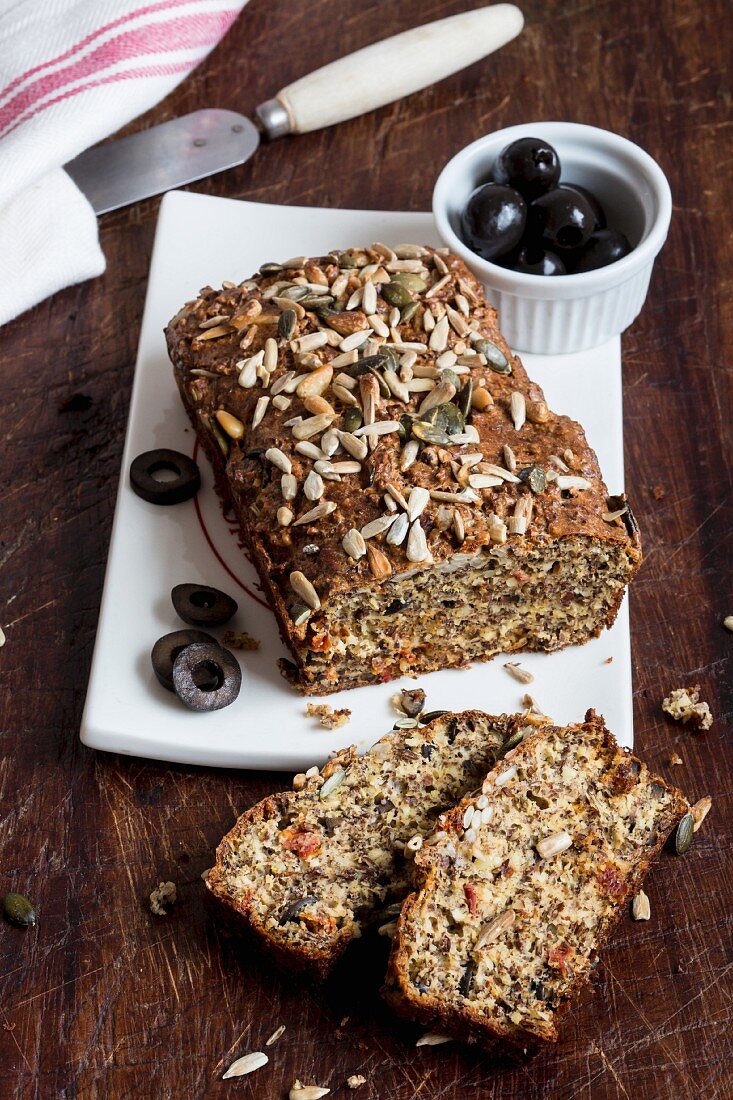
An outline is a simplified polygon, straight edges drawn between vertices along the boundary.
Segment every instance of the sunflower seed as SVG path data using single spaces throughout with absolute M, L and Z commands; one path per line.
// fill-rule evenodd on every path
M 456 387 L 450 382 L 441 382 L 429 391 L 418 408 L 418 413 L 422 418 L 431 409 L 450 402 L 455 395 L 456 391 Z
M 534 681 L 534 676 L 515 662 L 506 662 L 504 666 L 508 673 L 516 680 L 524 684 L 528 684 Z
M 343 338 L 339 346 L 342 352 L 347 352 L 358 348 L 368 339 L 372 331 L 371 327 L 366 329 L 357 331 Z
M 277 520 L 279 525 L 285 527 L 289 526 L 292 522 L 294 518 L 294 514 L 291 509 L 286 506 L 281 506 L 277 511 Z
M 409 440 L 402 450 L 399 462 L 399 468 L 404 473 L 414 462 L 417 456 L 419 449 L 419 443 L 415 440 Z
M 695 829 L 694 817 L 692 813 L 688 812 L 683 816 L 678 825 L 675 835 L 675 850 L 678 855 L 682 855 L 686 853 L 691 846 Z
M 475 949 L 479 950 L 496 939 L 511 927 L 515 919 L 515 910 L 508 909 L 503 912 L 484 925 L 479 935 L 475 945 Z
M 431 499 L 443 502 L 458 504 L 477 503 L 480 499 L 477 493 L 469 489 L 465 489 L 462 493 L 456 493 L 439 490 L 430 490 Z
M 292 469 L 292 464 L 290 459 L 283 451 L 278 448 L 269 448 L 265 453 L 265 458 L 283 472 L 290 475 Z
M 269 1060 L 267 1055 L 261 1052 L 253 1052 L 234 1061 L 223 1075 L 223 1080 L 242 1076 L 253 1072 L 267 1064 Z
M 353 433 L 357 438 L 365 437 L 377 437 L 394 433 L 400 431 L 401 425 L 398 421 L 385 420 L 374 423 L 366 423 L 359 428 Z
M 353 527 L 344 537 L 342 541 L 342 546 L 345 552 L 354 560 L 358 560 L 366 554 L 367 550 L 365 541 L 361 533 Z
M 259 398 L 256 404 L 251 424 L 252 429 L 257 428 L 263 419 L 270 402 L 270 396 L 264 396 Z
M 632 919 L 636 921 L 649 920 L 651 915 L 649 898 L 643 890 L 640 890 L 638 894 L 632 899 L 631 911 Z
M 430 494 L 428 490 L 424 488 L 416 486 L 411 489 L 407 502 L 407 514 L 410 522 L 415 521 L 422 513 L 429 502 L 430 498 Z
M 306 477 L 303 487 L 304 494 L 308 500 L 315 501 L 320 499 L 325 491 L 325 487 L 323 479 L 315 470 L 311 470 Z
M 327 516 L 337 509 L 337 503 L 333 501 L 324 501 L 308 511 L 298 518 L 292 525 L 297 526 L 315 522 Z
M 536 849 L 539 855 L 543 860 L 559 854 L 571 847 L 573 842 L 571 837 L 566 831 L 562 830 L 545 838 L 536 844 Z
M 454 532 L 459 545 L 463 543 L 465 539 L 465 524 L 461 513 L 456 509 L 453 513 L 453 518 L 452 523 Z
M 218 410 L 215 415 L 216 420 L 231 439 L 237 440 L 241 439 L 244 433 L 244 426 L 240 420 L 224 410 Z
M 301 571 L 295 571 L 290 574 L 289 579 L 290 586 L 299 598 L 309 607 L 313 610 L 317 610 L 321 607 L 320 599 L 314 587 Z
M 339 439 L 343 448 L 356 459 L 360 461 L 364 460 L 367 456 L 368 450 L 367 445 L 362 440 L 358 438 L 351 432 L 343 430 L 339 432 Z
M 515 430 L 519 432 L 526 420 L 526 402 L 523 394 L 518 391 L 512 391 L 510 398 L 510 412 L 514 425 Z
M 289 1100 L 317 1100 L 329 1094 L 330 1090 L 329 1088 L 313 1085 L 303 1085 L 297 1080 L 289 1092 Z
M 285 308 L 281 314 L 278 321 L 277 331 L 280 338 L 285 341 L 289 341 L 295 329 L 297 320 L 295 310 L 291 308 Z
M 283 499 L 287 502 L 294 500 L 297 495 L 298 487 L 298 483 L 294 474 L 284 474 L 281 478 L 281 491 Z
M 315 461 L 322 460 L 325 456 L 321 449 L 314 444 L 307 441 L 301 441 L 296 444 L 294 448 L 296 452 Z
M 267 1040 L 265 1044 L 268 1047 L 273 1045 L 277 1042 L 284 1032 L 287 1026 L 284 1025 L 280 1025 Z
M 400 513 L 394 517 L 394 522 L 389 529 L 386 536 L 387 543 L 391 545 L 398 546 L 403 543 L 408 531 L 409 525 L 409 519 L 405 513 Z
M 506 466 L 509 471 L 513 473 L 517 470 L 517 461 L 514 453 L 511 447 L 507 443 L 503 447 L 503 455 Z
M 361 535 L 366 540 L 374 537 L 385 532 L 391 526 L 395 519 L 395 515 L 383 515 L 369 522 L 361 528 Z
M 445 351 L 447 344 L 450 328 L 448 317 L 442 317 L 436 324 L 429 337 L 428 346 L 430 350 L 441 352 Z
M 308 260 L 308 256 L 300 255 L 281 262 L 281 269 L 302 269 Z
M 256 356 L 241 361 L 241 367 L 238 379 L 238 384 L 243 388 L 250 388 L 254 387 L 257 381 L 257 368 L 259 364 Z M 236 366 L 240 366 L 239 362 Z
M 699 800 L 692 806 L 690 811 L 694 821 L 693 832 L 697 832 L 703 823 L 712 806 L 712 800 L 708 795 Z
M 385 370 L 384 374 L 384 378 L 392 394 L 402 402 L 407 403 L 410 401 L 410 392 L 406 385 L 400 380 L 398 375 L 393 371 L 389 370 Z
M 427 1046 L 434 1046 L 443 1044 L 452 1041 L 451 1037 L 431 1032 L 426 1032 L 416 1041 L 416 1047 Z
M 431 558 L 425 534 L 419 520 L 415 520 L 411 525 L 408 537 L 406 552 L 407 559 L 412 562 L 421 562 Z
M 294 425 L 292 429 L 292 433 L 295 439 L 299 441 L 306 440 L 327 430 L 330 426 L 333 420 L 333 416 L 329 414 L 319 414 L 305 419 Z
M 561 490 L 577 489 L 580 490 L 589 489 L 592 483 L 586 478 L 578 476 L 572 476 L 558 475 L 556 482 L 557 487 Z
M 340 786 L 346 777 L 346 770 L 338 766 L 321 787 L 319 791 L 319 796 L 320 800 L 324 800 Z
M 468 482 L 471 487 L 475 489 L 483 489 L 497 487 L 503 484 L 502 478 L 488 474 L 478 473 L 468 475 Z
M 334 383 L 332 387 L 333 396 L 346 405 L 350 407 L 358 407 L 358 401 L 350 391 L 340 384 Z

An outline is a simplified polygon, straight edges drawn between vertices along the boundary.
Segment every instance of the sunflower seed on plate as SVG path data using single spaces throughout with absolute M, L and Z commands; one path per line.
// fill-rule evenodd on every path
M 253 1052 L 234 1061 L 223 1075 L 223 1080 L 242 1076 L 253 1072 L 268 1063 L 268 1056 L 261 1052 Z
M 344 537 L 342 541 L 342 546 L 344 550 L 352 559 L 357 560 L 364 556 L 367 550 L 364 538 L 358 530 L 352 528 Z
M 291 587 L 296 594 L 305 604 L 313 610 L 318 610 L 321 605 L 320 599 L 313 585 L 305 576 L 301 571 L 293 571 L 289 576 L 289 582 Z
M 516 680 L 524 684 L 528 684 L 534 681 L 534 676 L 515 662 L 506 662 L 504 666 L 508 673 Z

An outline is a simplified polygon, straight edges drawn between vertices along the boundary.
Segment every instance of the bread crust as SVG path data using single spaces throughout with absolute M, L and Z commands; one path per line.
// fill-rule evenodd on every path
M 541 1047 L 556 1042 L 559 1036 L 559 1025 L 566 1013 L 572 1009 L 588 984 L 598 953 L 585 971 L 577 977 L 570 993 L 556 1009 L 552 1023 L 544 1027 L 502 1027 L 469 1005 L 459 1009 L 428 993 L 419 994 L 409 979 L 408 966 L 410 955 L 409 926 L 419 908 L 421 897 L 435 887 L 436 874 L 428 859 L 418 852 L 415 863 L 416 890 L 405 899 L 397 924 L 382 995 L 400 1016 L 470 1043 L 477 1043 L 491 1053 L 501 1051 L 513 1057 L 531 1055 Z M 671 830 L 689 809 L 685 796 L 658 776 L 649 774 L 648 780 L 664 789 L 673 798 L 670 806 L 657 821 L 655 843 L 647 849 L 631 875 L 625 881 L 624 890 L 608 914 L 598 926 L 597 950 L 604 946 L 642 884 L 651 864 L 658 856 Z M 589 710 L 582 728 L 597 731 L 602 735 L 604 747 L 610 754 L 609 768 L 643 766 L 638 757 L 620 747 L 600 716 Z M 529 736 L 515 749 L 508 753 L 499 766 L 519 762 L 530 755 L 535 744 L 550 732 L 548 726 Z M 464 811 L 473 799 L 469 796 L 443 817 L 439 827 L 449 835 L 461 836 Z

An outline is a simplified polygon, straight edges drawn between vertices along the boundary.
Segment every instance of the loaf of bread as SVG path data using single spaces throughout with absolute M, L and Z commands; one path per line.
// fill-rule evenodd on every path
M 349 942 L 378 919 L 389 921 L 388 906 L 399 903 L 410 888 L 405 843 L 432 830 L 437 815 L 477 786 L 505 745 L 517 737 L 523 719 L 514 717 L 491 717 L 475 712 L 440 717 L 420 728 L 392 731 L 360 757 L 353 747 L 339 752 L 324 768 L 296 778 L 298 790 L 271 795 L 245 812 L 219 846 L 216 863 L 205 879 L 209 890 L 227 909 L 230 916 L 253 931 L 263 946 L 285 966 L 323 979 Z
M 545 726 L 528 736 L 490 771 L 480 789 L 438 820 L 438 830 L 417 850 L 414 867 L 420 888 L 405 901 L 396 930 L 385 989 L 386 998 L 402 1014 L 445 1034 L 521 1052 L 558 1037 L 558 1022 L 588 980 L 598 954 L 674 825 L 689 809 L 682 795 L 651 774 L 643 763 L 619 747 L 600 719 L 589 711 L 584 724 L 565 728 Z
M 579 424 L 552 411 L 498 331 L 496 315 L 481 287 L 460 259 L 439 248 L 379 245 L 263 265 L 258 274 L 238 285 L 205 288 L 173 318 L 165 332 L 180 394 L 202 445 L 214 465 L 218 491 L 233 512 L 294 661 L 281 663 L 286 674 L 303 693 L 320 694 L 528 649 L 551 650 L 584 642 L 613 622 L 627 584 L 642 560 L 638 532 L 626 499 L 609 497 L 596 460 Z

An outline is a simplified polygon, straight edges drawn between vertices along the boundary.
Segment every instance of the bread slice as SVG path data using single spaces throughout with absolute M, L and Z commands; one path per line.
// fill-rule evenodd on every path
M 426 246 L 375 246 L 267 265 L 243 284 L 204 289 L 174 317 L 165 331 L 177 385 L 201 445 L 213 464 L 218 490 L 235 515 L 246 547 L 293 659 L 280 665 L 295 687 L 305 694 L 320 694 L 491 658 L 498 653 L 556 649 L 585 642 L 614 621 L 626 587 L 641 563 L 640 536 L 626 499 L 609 496 L 597 459 L 579 424 L 549 408 L 541 390 L 506 344 L 482 286 L 458 257 Z
M 479 785 L 484 774 L 521 726 L 522 718 L 467 712 L 441 717 L 420 728 L 392 731 L 360 757 L 353 746 L 340 752 L 318 773 L 309 776 L 300 790 L 271 795 L 245 812 L 218 847 L 216 863 L 206 878 L 208 889 L 239 921 L 250 928 L 266 948 L 287 966 L 323 978 L 347 945 L 369 924 L 385 917 L 384 908 L 403 899 L 409 888 L 409 864 L 405 857 L 405 843 L 432 830 L 438 814 Z
M 386 998 L 401 1014 L 449 1035 L 477 1041 L 490 1050 L 499 1044 L 519 1052 L 558 1038 L 558 1022 L 589 978 L 599 950 L 624 911 L 673 826 L 688 809 L 683 795 L 652 774 L 641 761 L 621 748 L 592 710 L 583 724 L 564 728 L 546 726 L 527 737 L 489 772 L 480 790 L 439 819 L 439 830 L 425 842 L 415 857 L 415 870 L 422 886 L 405 901 L 396 929 L 385 989 Z

